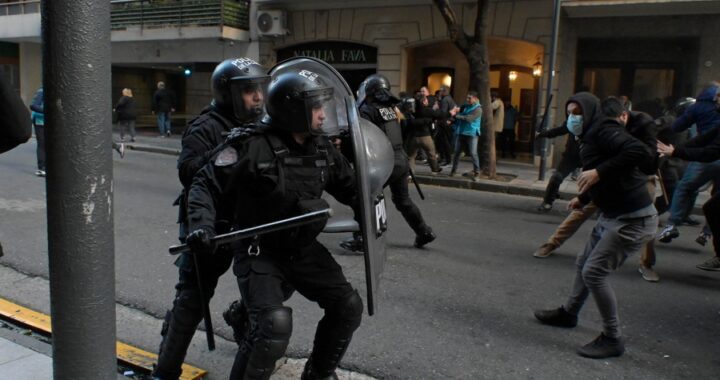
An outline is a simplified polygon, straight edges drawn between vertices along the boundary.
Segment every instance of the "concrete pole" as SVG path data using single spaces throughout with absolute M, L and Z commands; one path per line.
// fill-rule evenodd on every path
M 47 133 L 47 212 L 54 379 L 117 379 L 116 349 L 113 212 L 113 176 L 112 172 L 110 2 L 106 0 L 42 0 L 43 76 Z
M 550 99 L 553 90 L 554 80 L 556 69 L 556 60 L 561 9 L 561 0 L 555 0 L 553 20 L 553 28 L 551 42 L 550 58 L 548 76 L 548 80 L 545 99 Z M 544 139 L 541 143 L 541 159 L 538 180 L 543 181 L 545 177 L 547 162 L 547 152 L 549 143 L 548 139 Z M 546 110 L 548 116 L 545 119 L 542 129 L 546 130 L 553 119 L 553 115 L 550 109 Z M 547 107 L 551 107 L 550 103 Z

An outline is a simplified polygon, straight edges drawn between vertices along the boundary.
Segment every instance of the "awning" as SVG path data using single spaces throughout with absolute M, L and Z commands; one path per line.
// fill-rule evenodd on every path
M 649 16 L 697 15 L 702 14 L 720 14 L 720 1 L 716 0 L 564 0 L 562 6 L 569 18 L 616 17 Z

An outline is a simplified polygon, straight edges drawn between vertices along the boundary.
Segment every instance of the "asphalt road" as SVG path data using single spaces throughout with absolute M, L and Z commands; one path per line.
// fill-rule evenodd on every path
M 637 255 L 610 278 L 618 297 L 621 326 L 627 340 L 627 353 L 621 359 L 591 360 L 578 357 L 573 350 L 597 336 L 601 323 L 595 305 L 589 299 L 576 329 L 566 330 L 539 325 L 532 317 L 533 308 L 559 307 L 570 288 L 576 252 L 580 251 L 593 223 L 588 223 L 556 255 L 541 261 L 530 256 L 565 216 L 560 210 L 540 215 L 533 210 L 539 199 L 464 190 L 426 187 L 427 200 L 417 202 L 439 239 L 423 250 L 412 249 L 413 233 L 389 203 L 389 252 L 376 316 L 365 316 L 341 366 L 384 379 L 499 379 L 616 378 L 639 379 L 717 378 L 720 371 L 720 273 L 699 271 L 694 266 L 710 257 L 710 249 L 693 243 L 699 228 L 683 228 L 681 238 L 672 244 L 659 246 L 657 269 L 662 281 L 654 284 L 643 281 L 637 272 Z M 158 319 L 171 304 L 177 273 L 166 247 L 176 243 L 176 209 L 171 205 L 178 192 L 174 157 L 130 151 L 123 161 L 114 154 L 116 277 L 117 301 Z M 45 180 L 34 176 L 34 142 L 0 156 L 0 237 L 6 252 L 0 264 L 33 276 L 48 277 L 45 214 Z M 296 294 L 288 303 L 294 310 L 294 332 L 287 355 L 294 357 L 308 356 L 315 326 L 321 315 L 319 308 Z M 187 360 L 211 370 L 211 379 L 224 379 L 232 359 L 232 346 L 207 354 L 202 338 L 193 344 Z M 336 246 L 344 236 L 324 234 L 321 238 L 344 268 L 348 279 L 365 295 L 364 270 L 361 256 L 347 255 Z M 155 350 L 159 341 L 159 319 L 127 332 L 123 319 L 132 316 L 118 315 L 118 335 L 143 348 Z M 229 338 L 232 332 L 221 322 L 221 311 L 238 295 L 232 274 L 222 278 L 212 303 L 217 335 Z M 339 214 L 349 214 L 347 209 L 337 207 Z

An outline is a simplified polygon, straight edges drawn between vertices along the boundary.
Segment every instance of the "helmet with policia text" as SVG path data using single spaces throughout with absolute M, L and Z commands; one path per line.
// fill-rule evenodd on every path
M 296 72 L 292 71 L 274 75 L 268 89 L 267 111 L 272 121 L 272 125 L 284 130 L 297 133 L 308 132 L 315 135 L 330 135 L 337 130 L 337 121 L 335 101 L 333 95 L 334 91 L 332 87 L 324 83 L 325 79 L 317 73 L 307 70 L 301 70 Z
M 360 85 L 358 91 L 358 104 L 361 105 L 369 97 L 371 97 L 380 103 L 386 105 L 395 105 L 401 101 L 391 93 L 391 88 L 389 80 L 384 76 L 380 74 L 372 74 L 365 79 Z
M 290 103 L 288 99 L 279 99 L 280 103 L 276 103 L 276 96 L 288 91 L 275 92 L 287 78 L 293 78 L 302 91 L 297 91 L 297 95 L 307 91 L 306 97 L 297 96 L 293 106 L 310 103 L 304 99 L 320 88 L 331 88 L 332 92 L 318 92 L 332 97 L 332 102 L 325 102 L 323 97 L 324 110 L 337 120 L 333 122 L 324 121 L 322 128 L 324 133 L 334 136 L 346 131 L 349 138 L 349 155 L 355 169 L 358 205 L 357 226 L 363 238 L 367 293 L 367 310 L 370 315 L 374 315 L 380 278 L 386 259 L 386 239 L 387 219 L 383 187 L 392 172 L 394 161 L 393 148 L 384 132 L 369 121 L 360 118 L 356 102 L 351 89 L 341 75 L 330 65 L 319 59 L 307 57 L 295 57 L 279 63 L 268 72 L 274 78 L 269 89 L 267 109 L 273 126 L 278 118 L 283 122 L 292 122 L 289 110 L 293 107 L 278 107 L 283 102 Z M 298 117 L 298 121 L 305 120 Z
M 250 58 L 235 58 L 226 60 L 217 65 L 211 77 L 211 83 L 214 105 L 219 109 L 234 116 L 239 121 L 251 121 L 259 118 L 264 112 L 264 101 L 270 77 L 262 66 Z

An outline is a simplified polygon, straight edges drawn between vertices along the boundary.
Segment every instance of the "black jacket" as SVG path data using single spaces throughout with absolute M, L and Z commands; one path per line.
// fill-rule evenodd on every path
M 592 200 L 605 215 L 611 218 L 639 210 L 652 204 L 652 200 L 647 190 L 647 175 L 641 173 L 637 166 L 639 162 L 647 161 L 649 153 L 645 145 L 637 139 L 631 136 L 621 123 L 614 119 L 604 117 L 600 111 L 600 102 L 594 95 L 581 92 L 571 97 L 568 103 L 573 102 L 580 104 L 583 110 L 583 132 L 580 137 L 580 156 L 584 170 L 597 169 L 599 176 L 599 182 L 595 184 L 587 191 L 579 195 L 580 202 L 587 204 Z
M 439 109 L 435 110 L 430 106 L 424 106 L 420 101 L 416 101 L 416 105 L 417 109 L 414 115 L 415 117 L 412 123 L 407 123 L 412 129 L 414 137 L 420 137 L 431 136 L 432 130 L 433 119 L 441 118 L 443 112 Z
M 681 158 L 688 161 L 711 162 L 720 159 L 720 127 L 718 127 L 687 141 L 686 145 L 676 146 L 672 156 Z
M 644 174 L 653 175 L 657 172 L 659 164 L 659 156 L 657 153 L 657 127 L 652 117 L 648 113 L 632 111 L 628 113 L 629 116 L 626 128 L 632 136 L 644 143 L 647 153 L 645 160 L 638 163 L 638 167 Z
M 208 161 L 211 156 L 215 153 L 214 150 L 225 141 L 226 135 L 234 126 L 230 119 L 224 116 L 213 107 L 209 106 L 202 111 L 200 115 L 189 122 L 181 142 L 182 149 L 179 156 L 177 165 L 179 178 L 182 184 L 186 189 L 190 187 L 194 176 Z
M 30 114 L 20 98 L 1 75 L 0 78 L 0 153 L 7 151 L 22 143 L 26 142 L 31 136 L 31 123 Z
M 169 90 L 165 89 L 159 89 L 154 93 L 152 105 L 152 110 L 155 112 L 170 112 L 173 107 L 174 109 L 175 101 L 174 96 Z
M 129 121 L 136 120 L 137 116 L 135 101 L 132 97 L 122 96 L 118 101 L 115 107 L 115 110 L 118 116 L 118 121 Z

